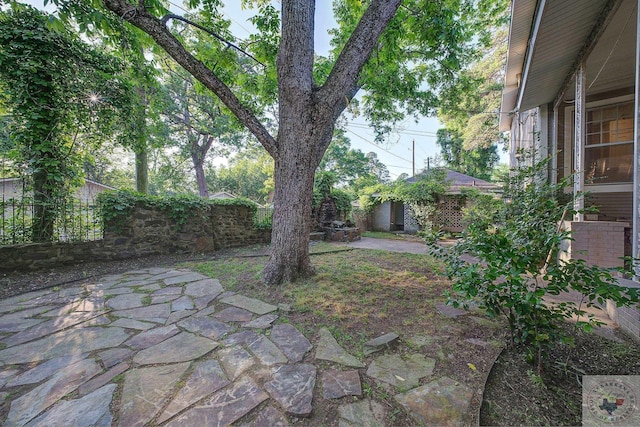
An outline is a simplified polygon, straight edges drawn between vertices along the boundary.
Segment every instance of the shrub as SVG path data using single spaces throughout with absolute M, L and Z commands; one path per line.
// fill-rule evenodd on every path
M 583 260 L 555 261 L 561 242 L 571 236 L 559 226 L 562 217 L 572 214 L 573 199 L 563 204 L 558 196 L 567 185 L 567 180 L 551 185 L 541 178 L 548 162 L 542 162 L 535 166 L 520 169 L 509 178 L 504 194 L 503 203 L 482 205 L 485 210 L 472 218 L 460 242 L 448 251 L 431 244 L 446 261 L 446 273 L 453 282 L 452 291 L 447 293 L 451 306 L 468 308 L 470 303 L 476 303 L 491 317 L 503 317 L 507 320 L 513 345 L 524 345 L 529 360 L 537 363 L 539 374 L 546 351 L 556 341 L 571 343 L 571 337 L 565 335 L 559 327 L 560 322 L 575 316 L 579 318 L 578 326 L 588 331 L 599 323 L 593 315 L 585 313 L 584 308 L 609 299 L 620 305 L 628 305 L 638 301 L 637 290 L 617 286 L 614 270 L 587 265 Z M 556 295 L 575 289 L 584 295 L 582 301 L 551 304 L 544 301 L 545 295 Z M 478 261 L 466 262 L 463 255 L 472 255 Z

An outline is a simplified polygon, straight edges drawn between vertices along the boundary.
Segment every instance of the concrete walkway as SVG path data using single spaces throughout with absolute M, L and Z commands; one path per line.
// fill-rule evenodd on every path
M 463 425 L 468 418 L 470 406 L 477 390 L 445 377 L 430 379 L 436 360 L 419 353 L 398 355 L 381 351 L 399 337 L 392 333 L 364 344 L 364 354 L 381 353 L 367 365 L 340 347 L 327 328 L 320 328 L 311 341 L 290 324 L 275 321 L 288 309 L 224 290 L 220 282 L 191 271 L 152 268 L 106 277 L 74 287 L 37 291 L 0 301 L 0 420 L 7 426 L 119 426 L 128 427 L 152 425 L 181 426 L 224 426 L 238 421 L 247 426 L 281 426 L 300 421 L 310 415 L 318 398 L 337 402 L 337 426 L 382 426 L 390 409 L 363 395 L 361 375 L 366 375 L 396 390 L 394 398 L 419 425 Z M 453 318 L 464 313 L 442 305 L 441 314 Z
M 419 254 L 426 254 L 426 246 L 424 242 L 418 241 L 413 241 L 397 239 L 386 239 L 362 237 L 360 240 L 344 243 L 346 246 L 359 249 L 369 249 L 382 250 L 394 252 L 399 252 Z

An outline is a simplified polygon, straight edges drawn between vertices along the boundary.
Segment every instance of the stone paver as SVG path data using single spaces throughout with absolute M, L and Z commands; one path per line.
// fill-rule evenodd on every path
M 322 372 L 323 396 L 326 399 L 335 399 L 350 395 L 357 396 L 362 396 L 362 388 L 359 374 L 357 370 L 341 371 L 330 369 Z
M 280 324 L 274 326 L 271 331 L 270 339 L 278 346 L 292 363 L 299 362 L 303 359 L 306 353 L 311 350 L 312 346 L 308 339 L 291 324 Z
M 381 351 L 388 348 L 399 339 L 399 335 L 395 333 L 388 333 L 380 337 L 368 341 L 363 344 L 363 352 L 365 355 L 369 355 L 375 352 Z
M 318 359 L 331 361 L 346 366 L 360 368 L 366 367 L 365 365 L 353 356 L 348 353 L 340 346 L 327 328 L 320 328 L 320 339 L 317 345 L 315 358 Z
M 82 426 L 105 427 L 111 426 L 113 417 L 109 410 L 109 406 L 112 400 L 114 392 L 117 386 L 114 384 L 109 384 L 81 398 L 67 401 L 62 401 L 57 404 L 48 411 L 28 423 L 26 427 L 40 427 L 61 426 L 65 425 L 70 426 Z
M 219 345 L 218 343 L 209 339 L 200 337 L 188 332 L 182 332 L 154 346 L 145 349 L 137 353 L 133 360 L 136 364 L 145 365 L 163 363 L 174 363 L 188 361 L 196 359 L 209 352 Z
M 34 418 L 42 411 L 52 405 L 65 395 L 75 390 L 78 386 L 87 381 L 94 376 L 100 371 L 100 367 L 93 360 L 85 359 L 59 370 L 51 379 L 18 398 L 12 401 L 5 425 L 10 426 L 22 426 Z
M 219 339 L 228 333 L 234 330 L 234 328 L 228 324 L 209 317 L 191 317 L 181 321 L 178 324 L 181 328 L 202 336 L 215 340 Z
M 384 421 L 385 419 L 385 412 L 383 406 L 372 399 L 364 399 L 353 403 L 343 404 L 338 408 L 339 422 L 339 427 L 385 427 Z
M 235 294 L 221 299 L 221 302 L 238 307 L 259 315 L 263 315 L 277 310 L 277 306 L 265 303 L 259 300 L 252 298 L 247 297 L 239 294 Z
M 2 425 L 31 426 L 72 425 L 111 426 L 114 422 L 123 427 L 151 425 L 176 426 L 194 425 L 223 426 L 241 420 L 247 427 L 306 425 L 303 417 L 313 414 L 313 402 L 318 398 L 332 400 L 338 404 L 337 424 L 342 427 L 383 425 L 386 416 L 384 407 L 374 400 L 362 397 L 361 375 L 366 375 L 395 387 L 395 399 L 419 425 L 457 425 L 466 422 L 472 395 L 468 387 L 447 378 L 429 378 L 429 384 L 419 387 L 433 372 L 434 360 L 419 354 L 378 356 L 366 366 L 340 346 L 327 328 L 320 328 L 318 338 L 312 343 L 293 325 L 286 322 L 290 307 L 282 304 L 276 305 L 224 290 L 219 281 L 191 271 L 162 268 L 148 268 L 110 276 L 63 289 L 37 291 L 0 301 L 0 341 L 4 347 L 0 351 L 0 404 L 8 408 Z M 367 354 L 386 349 L 398 340 L 397 334 L 387 334 L 363 344 L 363 352 Z M 432 345 L 451 336 L 403 337 L 401 342 L 410 342 L 417 347 Z M 465 344 L 483 350 L 492 346 L 480 340 L 469 338 Z M 454 334 L 456 313 L 439 306 L 444 315 L 452 315 L 450 334 Z M 328 368 L 324 360 L 355 369 Z M 111 402 L 118 395 L 117 413 L 112 413 Z M 316 370 L 315 361 L 321 361 L 322 371 Z M 321 387 L 315 387 L 318 374 Z
M 294 365 L 283 365 L 275 372 L 271 381 L 265 384 L 265 388 L 268 392 L 282 407 L 286 412 L 293 415 L 306 416 L 311 413 L 312 407 L 313 390 L 316 382 L 316 370 L 315 366 L 308 364 L 298 364 Z
M 168 397 L 181 377 L 189 367 L 189 362 L 155 367 L 145 367 L 129 370 L 125 375 L 125 380 L 122 394 L 119 425 L 123 427 L 134 427 L 147 425 L 152 418 L 160 411 L 161 406 Z
M 167 426 L 175 427 L 194 426 L 227 426 L 242 417 L 265 400 L 268 399 L 268 395 L 258 387 L 254 381 L 247 377 L 243 377 L 233 383 L 231 388 L 226 388 L 216 393 L 202 402 L 167 424 Z
M 395 399 L 401 404 L 418 423 L 425 425 L 464 425 L 470 402 L 473 396 L 473 391 L 463 384 L 448 378 L 444 377 L 402 394 L 396 395 Z
M 371 377 L 395 386 L 402 391 L 406 391 L 419 385 L 420 379 L 432 374 L 435 366 L 435 359 L 426 357 L 421 354 L 412 354 L 404 357 L 398 354 L 380 356 L 371 363 L 366 374 Z
M 212 360 L 199 362 L 184 386 L 178 393 L 157 421 L 160 423 L 164 422 L 183 410 L 205 397 L 228 385 L 230 382 L 225 375 L 217 361 Z

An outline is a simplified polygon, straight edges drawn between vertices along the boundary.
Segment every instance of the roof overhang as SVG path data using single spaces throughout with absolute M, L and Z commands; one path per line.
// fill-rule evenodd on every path
M 500 120 L 500 131 L 510 130 L 513 112 L 524 111 L 558 100 L 571 78 L 582 55 L 587 56 L 587 83 L 592 93 L 614 89 L 616 85 L 621 88 L 634 82 L 628 78 L 634 73 L 624 64 L 633 63 L 633 55 L 629 58 L 629 42 L 635 44 L 635 18 L 635 0 L 513 0 L 507 59 Z

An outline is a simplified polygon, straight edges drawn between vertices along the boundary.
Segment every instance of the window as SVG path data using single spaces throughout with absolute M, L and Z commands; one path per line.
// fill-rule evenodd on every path
M 634 105 L 632 101 L 619 104 L 609 105 L 587 109 L 586 118 L 586 140 L 584 157 L 585 177 L 585 184 L 590 185 L 617 183 L 630 183 L 633 179 L 633 150 L 634 128 Z

